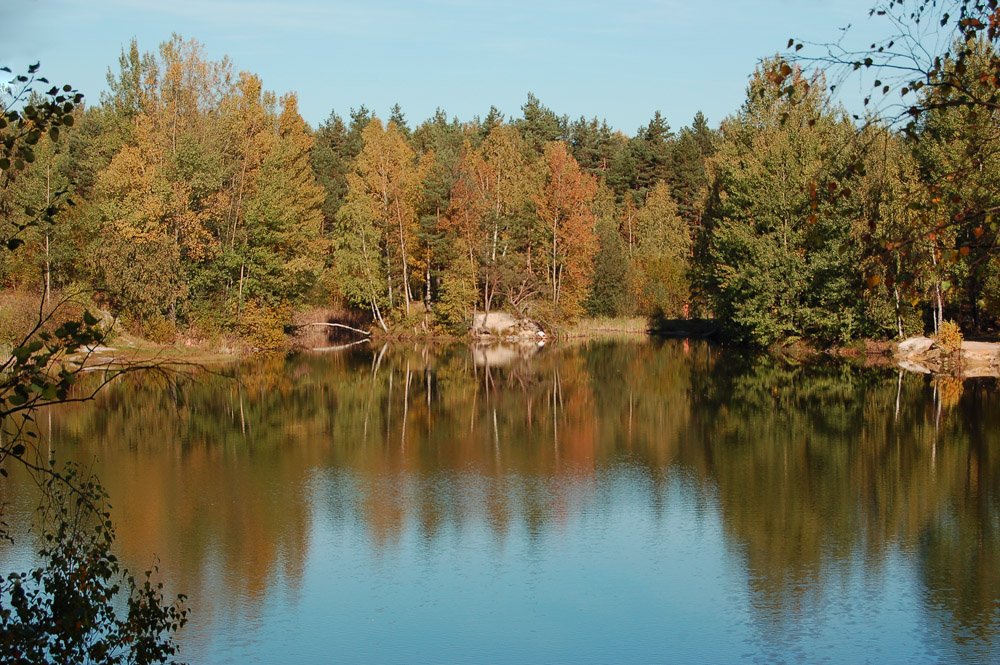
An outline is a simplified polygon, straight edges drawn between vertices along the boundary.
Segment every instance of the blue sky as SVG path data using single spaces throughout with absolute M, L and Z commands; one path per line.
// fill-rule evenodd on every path
M 21 70 L 37 60 L 52 83 L 71 82 L 95 104 L 105 86 L 106 73 L 133 36 L 143 51 L 153 51 L 174 32 L 202 42 L 209 58 L 231 57 L 236 69 L 254 72 L 275 92 L 297 91 L 303 116 L 314 127 L 334 110 L 346 117 L 349 109 L 363 104 L 382 116 L 398 101 L 412 126 L 433 114 L 437 106 L 462 120 L 486 115 L 492 103 L 509 116 L 518 116 L 529 91 L 560 115 L 606 118 L 613 127 L 631 134 L 659 109 L 675 129 L 688 124 L 699 108 L 714 126 L 742 104 L 747 78 L 758 60 L 783 48 L 791 36 L 819 42 L 837 40 L 841 28 L 852 23 L 851 40 L 866 46 L 886 28 L 867 16 L 872 0 L 790 0 L 681 2 L 676 0 L 507 0 L 501 3 L 454 0 L 398 0 L 374 2 L 331 0 L 171 0 L 163 3 L 150 0 L 0 0 L 0 64 Z M 859 92 L 855 89 L 844 101 L 855 108 Z

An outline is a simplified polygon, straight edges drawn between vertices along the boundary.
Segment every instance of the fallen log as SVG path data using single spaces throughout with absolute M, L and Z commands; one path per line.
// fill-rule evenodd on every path
M 336 327 L 346 329 L 369 337 L 372 333 L 368 331 L 361 330 L 344 324 L 337 323 L 315 322 L 313 323 L 300 324 L 295 327 L 317 326 Z

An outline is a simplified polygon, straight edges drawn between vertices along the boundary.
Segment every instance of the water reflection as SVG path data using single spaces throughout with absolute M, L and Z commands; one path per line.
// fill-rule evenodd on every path
M 123 555 L 143 566 L 155 551 L 176 588 L 190 592 L 197 612 L 185 639 L 201 661 L 231 662 L 292 648 L 298 661 L 323 660 L 332 639 L 342 660 L 538 661 L 557 660 L 656 662 L 668 653 L 686 662 L 729 660 L 864 660 L 927 659 L 996 661 L 1000 642 L 1000 500 L 998 496 L 998 394 L 993 380 L 950 383 L 846 364 L 803 365 L 731 352 L 700 343 L 617 341 L 494 352 L 422 346 L 369 348 L 346 354 L 261 358 L 172 387 L 126 377 L 103 392 L 97 405 L 67 407 L 54 415 L 51 441 L 62 453 L 92 459 L 114 498 Z M 28 490 L 15 479 L 3 487 L 4 497 L 23 497 Z M 441 632 L 448 619 L 466 633 Z M 513 647 L 501 630 L 519 635 Z

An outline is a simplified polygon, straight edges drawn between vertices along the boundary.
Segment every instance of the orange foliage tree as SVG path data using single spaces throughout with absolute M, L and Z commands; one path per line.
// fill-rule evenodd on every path
M 583 173 L 575 159 L 567 153 L 566 143 L 555 141 L 547 145 L 542 158 L 545 170 L 544 185 L 539 193 L 533 197 L 545 244 L 546 278 L 554 314 L 559 317 L 576 317 L 582 312 L 582 302 L 586 298 L 593 256 L 597 248 L 597 241 L 594 229 L 597 220 L 591 208 L 597 189 L 596 179 L 591 175 Z

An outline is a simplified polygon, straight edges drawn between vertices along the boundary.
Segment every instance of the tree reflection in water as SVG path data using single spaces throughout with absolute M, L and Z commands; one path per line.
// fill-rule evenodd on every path
M 156 552 L 176 587 L 191 594 L 196 612 L 190 631 L 208 631 L 212 621 L 252 620 L 277 584 L 294 598 L 299 589 L 317 517 L 361 526 L 374 552 L 392 551 L 409 530 L 417 530 L 428 552 L 457 533 L 485 526 L 500 549 L 515 530 L 537 538 L 596 505 L 614 504 L 611 476 L 626 474 L 654 517 L 663 512 L 670 484 L 680 477 L 698 510 L 720 518 L 729 551 L 744 571 L 753 621 L 770 640 L 801 629 L 801 618 L 820 611 L 828 589 L 862 573 L 876 590 L 885 586 L 881 576 L 892 556 L 912 559 L 927 625 L 959 654 L 975 661 L 997 644 L 1000 606 L 1000 501 L 997 490 L 1000 400 L 993 380 L 943 381 L 841 363 L 797 364 L 696 343 L 615 340 L 487 352 L 460 347 L 373 347 L 345 354 L 258 358 L 172 387 L 128 375 L 101 394 L 98 404 L 67 407 L 54 413 L 51 440 L 57 449 L 91 460 L 112 494 L 124 557 L 141 565 Z M 5 499 L 29 492 L 16 477 L 2 487 Z

